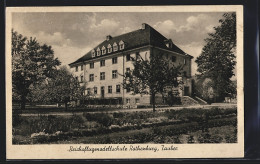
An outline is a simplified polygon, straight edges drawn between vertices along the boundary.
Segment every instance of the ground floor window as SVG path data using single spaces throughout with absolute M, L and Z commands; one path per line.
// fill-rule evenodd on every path
M 112 93 L 112 86 L 108 86 L 108 93 Z
M 140 103 L 140 99 L 138 98 L 136 98 L 135 101 L 136 104 L 139 104 Z
M 130 99 L 128 97 L 126 100 L 127 105 L 128 104 L 130 104 Z
M 97 87 L 94 87 L 94 94 L 97 94 Z
M 116 93 L 120 93 L 120 85 L 116 85 Z

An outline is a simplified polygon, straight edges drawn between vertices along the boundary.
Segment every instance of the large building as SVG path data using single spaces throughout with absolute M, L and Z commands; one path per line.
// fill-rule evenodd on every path
M 143 23 L 141 29 L 114 37 L 109 35 L 108 35 L 104 41 L 95 47 L 89 52 L 74 62 L 69 65 L 75 75 L 82 84 L 82 85 L 87 84 L 86 94 L 91 95 L 92 99 L 115 100 L 113 103 L 127 104 L 132 105 L 137 105 L 139 104 L 146 105 L 150 104 L 150 96 L 148 95 L 133 94 L 128 90 L 122 88 L 123 77 L 118 74 L 123 74 L 130 69 L 133 69 L 133 65 L 130 57 L 134 57 L 138 54 L 144 59 L 149 59 L 151 54 L 161 54 L 173 64 L 179 64 L 183 65 L 183 76 L 182 78 L 184 83 L 182 87 L 183 89 L 179 91 L 181 96 L 190 96 L 192 91 L 191 78 L 191 60 L 193 57 L 187 54 L 175 45 L 172 40 L 165 37 L 153 28 L 147 24 Z M 158 98 L 157 102 L 161 102 Z

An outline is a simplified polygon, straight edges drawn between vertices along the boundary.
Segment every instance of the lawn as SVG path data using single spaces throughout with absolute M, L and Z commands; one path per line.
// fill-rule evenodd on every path
M 126 143 L 130 144 L 137 143 L 233 143 L 237 142 L 237 108 L 223 109 L 218 108 L 206 109 L 184 109 L 180 110 L 163 110 L 154 112 L 150 111 L 126 112 L 111 112 L 107 113 L 103 112 L 97 113 L 92 113 L 86 112 L 81 115 L 63 116 L 55 116 L 51 115 L 47 116 L 41 115 L 27 117 L 17 114 L 13 114 L 13 144 L 47 144 L 51 143 L 55 144 L 60 143 L 64 144 L 75 143 L 111 144 L 121 144 Z

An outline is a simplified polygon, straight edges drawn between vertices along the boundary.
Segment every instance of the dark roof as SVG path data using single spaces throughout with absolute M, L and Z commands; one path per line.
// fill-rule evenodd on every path
M 98 45 L 94 48 L 95 50 L 99 47 L 101 50 L 103 46 L 107 47 L 110 43 L 112 47 L 114 42 L 118 43 L 117 44 L 122 40 L 125 44 L 125 46 L 123 50 L 119 50 L 115 52 L 105 54 L 105 55 L 96 56 L 95 58 L 97 58 L 103 56 L 109 55 L 123 51 L 148 45 L 156 46 L 162 48 L 167 49 L 171 51 L 186 55 L 186 53 L 184 52 L 174 44 L 172 44 L 172 48 L 168 48 L 165 44 L 165 40 L 169 40 L 149 25 L 145 24 L 145 29 L 141 29 L 124 34 L 117 36 L 111 38 L 111 39 L 103 41 L 103 42 Z M 70 65 L 82 62 L 87 60 L 92 59 L 92 57 L 91 50 L 83 56 L 75 61 L 75 62 L 68 64 Z

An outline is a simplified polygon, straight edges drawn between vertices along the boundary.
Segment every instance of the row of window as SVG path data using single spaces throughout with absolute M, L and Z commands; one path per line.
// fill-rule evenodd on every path
M 113 90 L 112 85 L 110 86 L 108 86 L 107 90 L 107 94 L 108 93 L 112 94 Z M 121 88 L 120 84 L 118 85 L 116 85 L 116 93 L 120 93 L 121 92 Z M 92 89 L 94 90 L 94 94 L 97 94 L 98 90 L 98 89 L 99 88 L 95 87 Z M 105 89 L 105 87 L 103 86 L 99 89 L 101 89 L 101 93 L 104 93 Z M 87 89 L 87 94 L 91 94 L 90 88 Z
M 118 45 L 115 41 L 112 47 L 111 44 L 107 44 L 109 45 L 107 47 L 103 46 L 100 50 L 99 46 L 96 50 L 93 49 L 91 53 L 92 55 L 92 57 L 103 55 L 107 53 L 115 52 L 119 50 L 117 49 L 122 50 L 125 48 L 125 43 L 121 40 Z
M 76 72 L 78 72 L 78 66 L 76 66 L 75 69 Z M 83 71 L 83 65 L 79 66 L 81 67 L 81 71 Z
M 112 64 L 117 64 L 118 62 L 118 58 L 117 57 L 113 57 L 112 60 Z M 101 67 L 105 66 L 105 60 L 100 60 L 100 67 Z M 127 54 L 126 57 L 126 61 L 130 61 L 131 59 L 131 58 L 130 54 Z M 91 62 L 89 65 L 91 70 L 92 69 L 94 68 L 94 62 Z M 76 72 L 78 72 L 78 66 L 76 66 L 75 69 Z M 81 65 L 81 70 L 83 70 L 83 65 Z
M 140 103 L 140 99 L 139 98 L 135 98 L 135 104 L 139 104 Z M 130 104 L 130 98 L 127 98 L 126 100 L 126 104 Z
M 114 79 L 118 77 L 118 73 L 117 70 L 112 70 L 112 79 Z M 100 72 L 100 80 L 105 80 L 105 72 Z M 89 81 L 94 81 L 94 74 L 89 74 Z
M 118 61 L 117 57 L 113 57 L 112 60 L 112 64 L 117 64 L 118 62 Z M 126 55 L 126 60 L 127 62 L 131 60 L 131 55 L 129 54 Z M 106 66 L 105 65 L 105 60 L 101 60 L 100 63 L 100 67 Z M 172 62 L 176 62 L 176 56 L 171 56 L 171 60 Z M 91 62 L 90 65 L 90 69 L 93 69 L 94 67 L 94 62 Z M 139 53 L 136 53 L 136 57 L 137 59 L 141 57 L 140 56 Z M 184 65 L 186 64 L 186 60 L 184 57 Z M 75 67 L 77 73 L 78 70 L 78 66 Z M 83 70 L 83 65 L 81 65 L 81 70 Z M 168 60 L 168 53 L 166 57 L 167 57 Z

